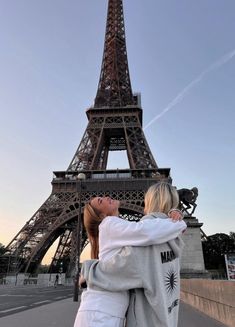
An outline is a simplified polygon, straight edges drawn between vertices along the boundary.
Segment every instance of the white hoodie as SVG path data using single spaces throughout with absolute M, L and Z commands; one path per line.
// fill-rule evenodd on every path
M 101 263 L 103 262 L 105 267 L 105 262 L 109 263 L 115 260 L 115 254 L 119 253 L 122 248 L 126 246 L 138 246 L 145 247 L 151 245 L 164 243 L 174 239 L 182 233 L 187 227 L 184 221 L 173 222 L 166 215 L 159 213 L 155 213 L 154 218 L 150 215 L 146 216 L 139 222 L 131 222 L 114 216 L 105 218 L 100 225 L 99 230 L 99 258 Z M 93 310 L 103 312 L 124 319 L 129 302 L 129 295 L 128 291 L 129 287 L 125 289 L 110 292 L 109 285 L 97 282 L 99 287 L 104 289 L 102 290 L 89 285 L 90 280 L 88 273 L 89 261 L 83 264 L 82 274 L 87 279 L 89 287 L 83 292 L 79 309 L 81 311 Z M 110 287 L 115 287 L 115 285 L 110 285 Z

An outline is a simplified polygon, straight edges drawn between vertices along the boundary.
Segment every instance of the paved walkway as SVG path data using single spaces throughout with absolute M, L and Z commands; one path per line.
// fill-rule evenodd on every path
M 1 318 L 0 319 L 0 326 L 3 327 L 69 327 L 73 327 L 73 325 L 79 303 L 74 303 L 72 299 L 68 299 L 64 300 L 55 302 L 32 309 L 24 311 Z M 206 327 L 223 327 L 225 326 L 216 321 L 210 318 L 189 306 L 182 303 L 181 307 L 178 327 L 199 327 L 197 326 Z
M 72 327 L 73 325 L 78 307 L 78 302 L 73 302 L 72 299 L 68 299 L 59 301 L 24 311 L 4 317 L 0 319 L 0 326 L 3 327 L 65 327 Z

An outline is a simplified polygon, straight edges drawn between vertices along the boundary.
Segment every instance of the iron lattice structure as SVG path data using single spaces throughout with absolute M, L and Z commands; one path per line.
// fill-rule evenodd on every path
M 80 247 L 82 250 L 87 243 L 85 230 L 78 238 L 77 231 L 78 218 L 82 219 L 78 212 L 83 211 L 84 203 L 93 196 L 109 195 L 121 201 L 120 213 L 127 219 L 136 221 L 140 219 L 143 214 L 143 205 L 144 193 L 149 186 L 161 180 L 170 181 L 170 169 L 159 169 L 150 150 L 142 128 L 142 109 L 140 103 L 140 95 L 133 95 L 130 81 L 126 47 L 123 11 L 123 5 L 121 0 L 109 0 L 104 50 L 101 73 L 95 102 L 93 107 L 87 110 L 88 124 L 79 146 L 67 170 L 62 172 L 54 172 L 54 177 L 52 183 L 52 192 L 49 197 L 27 223 L 23 227 L 7 247 L 7 251 L 1 259 L 1 273 L 26 272 L 30 273 L 35 272 L 47 251 L 58 237 L 59 243 L 50 267 L 50 272 L 58 272 L 62 262 L 63 269 L 68 275 L 73 271 L 76 264 L 78 242 L 80 238 Z M 129 163 L 129 169 L 113 170 L 107 170 L 108 152 L 119 150 L 126 150 Z M 77 177 L 81 171 L 85 174 L 86 180 L 81 182 Z
M 95 107 L 120 107 L 128 105 L 135 105 L 135 98 L 133 97 L 129 72 L 127 56 L 125 32 L 123 8 L 122 0 L 111 0 L 108 5 L 108 9 L 106 29 L 104 49 L 102 65 L 98 89 L 95 101 Z

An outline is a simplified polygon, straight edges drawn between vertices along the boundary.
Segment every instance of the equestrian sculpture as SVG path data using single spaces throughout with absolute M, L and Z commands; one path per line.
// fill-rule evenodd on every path
M 197 204 L 195 203 L 198 196 L 198 189 L 197 187 L 193 187 L 191 190 L 185 188 L 177 190 L 179 195 L 179 207 L 182 212 L 189 216 L 192 216 L 197 206 Z M 191 212 L 188 211 L 192 208 Z

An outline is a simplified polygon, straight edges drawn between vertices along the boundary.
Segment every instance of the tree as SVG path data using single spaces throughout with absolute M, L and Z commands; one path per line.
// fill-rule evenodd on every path
M 209 236 L 208 236 L 206 240 L 202 242 L 204 258 L 205 262 L 206 269 L 224 269 L 225 271 L 225 265 L 224 254 L 230 253 L 234 253 L 235 251 L 235 233 L 231 232 L 230 231 L 230 235 L 225 234 L 223 233 L 219 233 Z
M 37 274 L 40 274 L 47 273 L 49 269 L 49 266 L 48 265 L 44 265 L 40 264 L 37 270 Z
M 234 240 L 234 244 L 235 242 L 235 232 L 230 232 L 229 234 L 230 238 Z
M 6 250 L 4 245 L 0 243 L 0 255 L 4 254 Z

